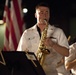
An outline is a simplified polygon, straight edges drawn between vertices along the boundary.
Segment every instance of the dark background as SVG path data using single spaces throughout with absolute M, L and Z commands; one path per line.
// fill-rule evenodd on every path
M 32 26 L 36 23 L 36 20 L 34 16 L 35 10 L 35 6 L 40 2 L 45 2 L 49 4 L 51 10 L 50 23 L 53 24 L 58 27 L 62 28 L 65 33 L 67 37 L 70 36 L 75 37 L 76 36 L 75 32 L 76 32 L 75 28 L 76 30 L 76 1 L 74 0 L 22 0 L 22 5 L 23 9 L 24 7 L 28 8 L 28 13 L 26 14 L 24 14 L 24 20 L 26 24 L 26 28 L 28 28 Z M 4 18 L 3 17 L 3 13 L 4 9 L 5 0 L 0 0 L 0 19 Z

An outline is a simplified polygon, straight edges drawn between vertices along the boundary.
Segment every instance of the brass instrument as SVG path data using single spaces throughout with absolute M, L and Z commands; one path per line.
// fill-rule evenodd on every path
M 50 52 L 44 44 L 45 43 L 43 43 L 47 36 L 48 24 L 46 20 L 44 20 L 46 24 L 46 26 L 42 33 L 41 38 L 37 52 L 37 57 L 41 65 L 43 65 L 43 63 L 47 54 L 51 53 Z

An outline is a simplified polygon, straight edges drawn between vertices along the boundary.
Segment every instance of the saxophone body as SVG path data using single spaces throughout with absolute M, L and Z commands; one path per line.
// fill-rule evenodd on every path
M 46 21 L 47 20 L 44 20 L 46 24 L 46 26 L 41 35 L 41 39 L 39 45 L 37 52 L 37 57 L 40 64 L 41 65 L 43 65 L 46 55 L 50 53 L 50 52 L 44 44 L 44 40 L 45 40 L 47 36 L 48 24 Z

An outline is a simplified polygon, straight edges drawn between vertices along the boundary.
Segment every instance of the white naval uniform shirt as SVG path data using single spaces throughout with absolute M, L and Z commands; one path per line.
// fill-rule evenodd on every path
M 24 31 L 24 32 L 21 38 L 18 46 L 17 51 L 26 51 L 26 50 L 30 52 L 34 52 L 36 54 L 39 44 L 40 40 L 40 38 L 39 34 L 37 30 L 37 26 L 35 24 L 34 26 Z M 56 70 L 56 66 L 57 62 L 59 62 L 61 60 L 62 56 L 63 55 L 61 55 L 54 50 L 55 49 L 50 49 L 50 54 L 48 55 L 47 56 L 44 62 L 43 68 L 46 74 L 47 75 L 58 75 Z M 54 27 L 54 31 L 53 34 L 54 35 L 50 35 L 55 38 L 56 41 L 59 45 L 64 46 L 68 48 L 69 47 L 67 39 L 63 31 L 59 28 L 57 28 L 53 26 L 49 25 L 48 24 L 48 29 L 47 33 L 51 34 L 52 32 L 52 28 Z
M 65 57 L 65 64 L 67 64 L 67 63 L 72 61 L 76 59 L 76 43 L 72 43 L 74 44 L 70 45 L 69 56 L 67 57 Z M 71 70 L 74 75 L 76 75 L 76 66 L 71 69 Z

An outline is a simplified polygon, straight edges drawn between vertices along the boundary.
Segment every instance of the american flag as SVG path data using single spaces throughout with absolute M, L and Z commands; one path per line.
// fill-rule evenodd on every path
M 3 18 L 4 16 L 4 21 L 6 24 L 5 34 L 4 39 L 4 49 L 2 50 L 9 51 L 15 51 L 16 50 L 21 36 L 24 30 L 25 26 L 25 24 L 23 18 L 22 7 L 21 6 L 22 0 L 6 0 L 4 14 Z

